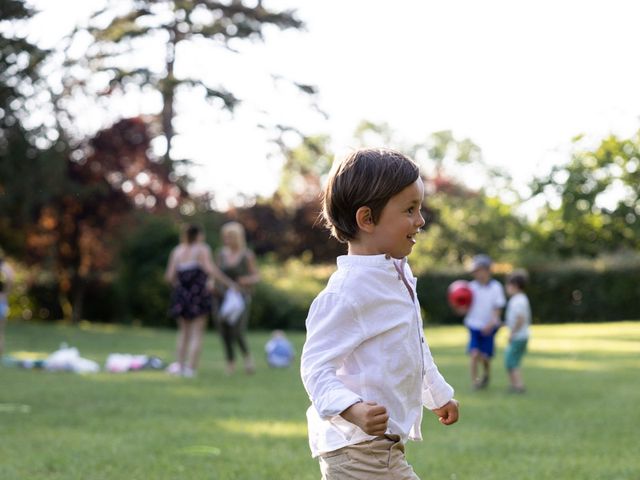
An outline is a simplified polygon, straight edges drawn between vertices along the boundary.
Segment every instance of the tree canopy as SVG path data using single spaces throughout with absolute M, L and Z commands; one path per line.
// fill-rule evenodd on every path
M 611 135 L 601 140 L 595 148 L 584 146 L 581 137 L 576 138 L 572 157 L 566 164 L 553 167 L 550 173 L 536 178 L 532 183 L 532 196 L 543 199 L 543 206 L 539 213 L 536 234 L 532 239 L 530 247 L 538 251 L 543 251 L 563 257 L 582 255 L 594 257 L 604 252 L 611 252 L 623 249 L 636 250 L 640 247 L 640 130 L 629 138 L 621 138 Z
M 294 11 L 269 9 L 262 0 L 255 2 L 236 0 L 230 2 L 206 0 L 137 0 L 130 3 L 125 10 L 110 5 L 95 14 L 86 28 L 80 27 L 70 36 L 70 44 L 89 33 L 92 42 L 86 52 L 67 59 L 67 65 L 72 69 L 67 77 L 67 88 L 70 93 L 81 84 L 84 89 L 90 85 L 89 76 L 101 81 L 93 83 L 101 95 L 107 96 L 134 88 L 146 92 L 154 92 L 162 97 L 158 123 L 166 142 L 165 161 L 173 161 L 171 149 L 175 132 L 176 101 L 181 93 L 190 90 L 200 92 L 204 98 L 225 109 L 232 110 L 241 100 L 223 84 L 197 76 L 180 75 L 176 70 L 176 64 L 187 49 L 202 49 L 202 42 L 233 51 L 239 41 L 262 40 L 267 29 L 301 29 L 303 24 Z M 315 88 L 309 85 L 295 84 L 299 89 L 307 93 L 315 93 Z M 137 51 L 144 47 L 148 53 L 142 58 Z M 78 79 L 79 69 L 84 69 L 85 73 Z

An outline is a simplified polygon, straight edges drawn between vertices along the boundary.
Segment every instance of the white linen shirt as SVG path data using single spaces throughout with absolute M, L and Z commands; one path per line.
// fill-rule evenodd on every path
M 405 260 L 397 262 L 383 255 L 360 256 L 346 255 L 337 258 L 338 269 L 330 278 L 326 287 L 312 303 L 306 322 L 307 336 L 301 358 L 301 374 L 303 383 L 312 403 L 307 412 L 310 449 L 313 457 L 328 452 L 375 438 L 341 417 L 340 413 L 358 401 L 373 401 L 385 407 L 390 417 L 386 433 L 399 435 L 403 441 L 421 439 L 422 406 L 432 409 L 441 407 L 453 398 L 453 389 L 439 373 L 424 338 L 420 308 L 415 289 L 416 280 Z M 406 286 L 398 271 L 403 272 L 407 282 Z
M 469 285 L 473 295 L 472 303 L 469 310 L 464 319 L 464 323 L 467 327 L 478 330 L 482 330 L 492 321 L 495 309 L 500 309 L 504 307 L 506 302 L 503 288 L 500 282 L 492 278 L 487 284 L 482 284 L 475 280 L 471 281 Z

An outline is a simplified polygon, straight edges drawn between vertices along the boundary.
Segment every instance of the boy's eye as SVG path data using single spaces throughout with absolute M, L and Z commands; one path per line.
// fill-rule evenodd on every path
M 410 207 L 407 211 L 409 211 L 407 212 L 411 214 L 413 213 L 415 209 L 414 207 Z

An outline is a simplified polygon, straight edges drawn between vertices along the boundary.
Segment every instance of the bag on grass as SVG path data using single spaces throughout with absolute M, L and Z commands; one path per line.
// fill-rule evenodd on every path
M 226 290 L 219 312 L 220 318 L 230 325 L 233 325 L 237 323 L 245 309 L 245 302 L 241 293 L 234 289 L 230 288 Z

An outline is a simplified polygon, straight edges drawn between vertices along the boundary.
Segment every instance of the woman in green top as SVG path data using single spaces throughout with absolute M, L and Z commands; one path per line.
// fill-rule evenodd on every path
M 227 363 L 226 372 L 231 375 L 235 370 L 235 354 L 234 347 L 236 342 L 244 357 L 245 369 L 247 373 L 254 373 L 254 365 L 245 336 L 248 321 L 252 287 L 261 280 L 254 252 L 247 248 L 244 226 L 237 222 L 230 222 L 223 225 L 221 232 L 222 240 L 224 245 L 215 258 L 216 263 L 223 273 L 239 285 L 245 301 L 245 309 L 237 322 L 230 322 L 217 316 L 219 331 L 223 341 Z M 223 296 L 225 290 L 224 287 L 217 289 Z

